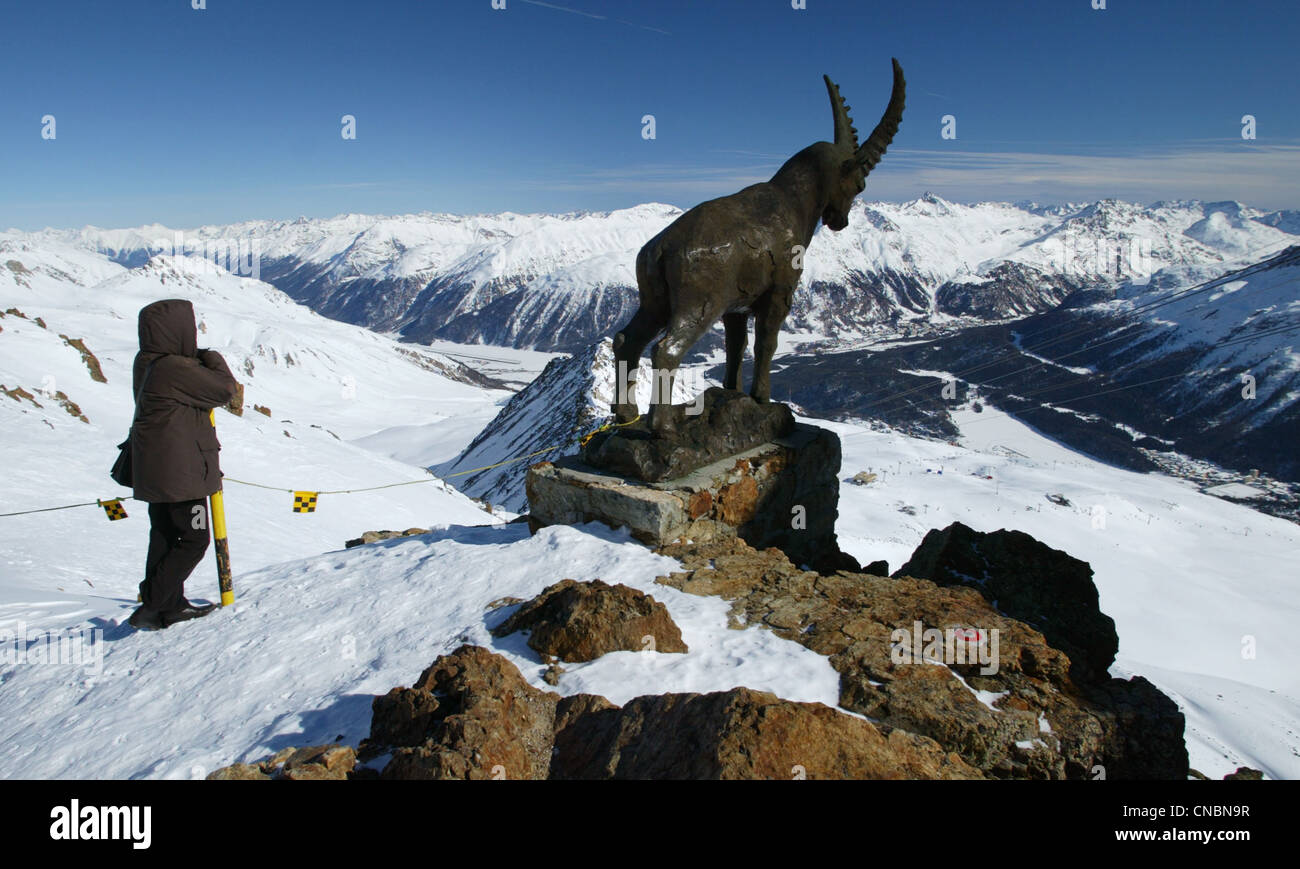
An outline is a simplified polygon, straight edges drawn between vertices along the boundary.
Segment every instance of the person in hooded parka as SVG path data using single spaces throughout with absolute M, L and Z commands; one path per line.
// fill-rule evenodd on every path
M 197 332 L 193 306 L 187 300 L 169 299 L 152 303 L 140 310 L 138 326 L 140 349 L 134 360 L 133 377 L 136 411 L 131 433 L 134 498 L 149 503 L 150 537 L 144 580 L 139 584 L 142 604 L 128 620 L 136 628 L 159 629 L 212 612 L 216 604 L 193 605 L 184 595 L 184 583 L 203 557 L 210 541 L 207 497 L 222 488 L 218 439 L 209 412 L 228 403 L 236 393 L 237 384 L 222 356 L 214 350 L 197 348 Z

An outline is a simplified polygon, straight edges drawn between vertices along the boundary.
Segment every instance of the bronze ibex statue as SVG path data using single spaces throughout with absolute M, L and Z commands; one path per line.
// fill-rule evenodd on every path
M 654 433 L 663 433 L 670 427 L 670 414 L 656 411 L 671 402 L 671 382 L 683 357 L 720 317 L 724 325 L 726 356 L 724 387 L 738 391 L 750 313 L 755 317 L 755 358 L 751 396 L 761 403 L 770 399 L 770 364 L 800 276 L 802 259 L 820 219 L 832 231 L 845 229 L 852 200 L 863 191 L 867 174 L 877 165 L 898 130 L 904 108 L 905 82 L 899 62 L 893 59 L 893 92 L 884 114 L 866 142 L 860 145 L 839 87 L 824 75 L 834 119 L 834 143 L 816 142 L 790 158 L 769 181 L 693 207 L 644 245 L 635 262 L 641 305 L 613 342 L 619 374 L 613 411 L 617 422 L 626 423 L 637 417 L 634 386 L 639 360 L 649 341 L 662 334 L 652 353 L 658 396 L 652 396 L 649 424 Z

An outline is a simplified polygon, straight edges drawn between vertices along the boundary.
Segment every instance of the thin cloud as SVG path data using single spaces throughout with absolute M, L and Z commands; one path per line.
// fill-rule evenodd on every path
M 928 190 L 955 201 L 1079 201 L 1112 197 L 1147 202 L 1163 199 L 1239 200 L 1264 209 L 1300 207 L 1300 145 L 1241 143 L 1234 147 L 1183 147 L 1132 154 L 1061 154 L 1023 151 L 985 152 L 893 148 L 868 181 L 867 198 L 909 200 Z M 661 198 L 661 191 L 705 198 L 726 194 L 770 178 L 781 160 L 749 161 L 739 165 L 708 165 L 640 164 L 631 166 L 575 170 L 548 178 L 523 181 L 535 190 L 614 192 L 650 199 Z
M 1291 144 L 1265 145 L 1243 143 L 1233 148 L 1173 148 L 1162 151 L 1130 154 L 1054 154 L 1034 152 L 985 153 L 936 150 L 891 149 L 892 164 L 872 182 L 878 194 L 883 189 L 943 190 L 965 198 L 978 189 L 980 197 L 995 193 L 1002 199 L 1019 199 L 1028 191 L 1052 191 L 1065 198 L 1102 198 L 1110 196 L 1134 199 L 1225 198 L 1257 203 L 1262 207 L 1295 207 L 1300 205 L 1300 146 Z
M 527 4 L 604 21 L 612 21 L 629 26 L 640 28 L 667 35 L 672 35 L 669 31 L 658 28 L 621 19 L 611 19 L 607 16 L 589 12 L 582 10 L 545 2 L 541 0 L 519 0 Z

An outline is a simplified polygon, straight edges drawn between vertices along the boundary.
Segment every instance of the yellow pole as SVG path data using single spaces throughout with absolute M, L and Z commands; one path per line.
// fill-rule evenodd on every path
M 225 607 L 234 604 L 233 584 L 230 563 L 224 507 L 223 491 L 219 489 L 210 495 L 210 511 L 217 563 L 221 606 Z M 215 409 L 210 414 L 210 419 L 215 429 Z

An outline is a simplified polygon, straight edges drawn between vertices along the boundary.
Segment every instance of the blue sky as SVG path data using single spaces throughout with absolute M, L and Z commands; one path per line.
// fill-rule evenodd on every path
M 1300 3 L 1114 0 L 1094 11 L 1091 0 L 898 0 L 807 0 L 807 9 L 792 10 L 790 0 L 510 0 L 498 11 L 486 0 L 207 0 L 203 11 L 186 0 L 44 0 L 8 5 L 0 63 L 0 227 L 222 223 L 246 219 L 365 213 L 605 210 L 656 200 L 686 207 L 766 178 L 793 152 L 832 133 L 822 72 L 839 82 L 864 136 L 889 98 L 891 54 L 901 59 L 909 84 L 904 127 L 868 183 L 866 199 L 907 200 L 930 190 L 951 200 L 1238 199 L 1261 208 L 1300 208 L 1300 119 L 1293 61 Z M 1242 115 L 1257 117 L 1257 139 L 1241 139 Z M 941 139 L 941 117 L 955 115 L 957 139 Z M 339 135 L 344 114 L 356 117 L 356 140 Z M 655 115 L 656 139 L 641 138 L 641 118 Z M 55 116 L 57 139 L 40 137 L 44 115 Z

